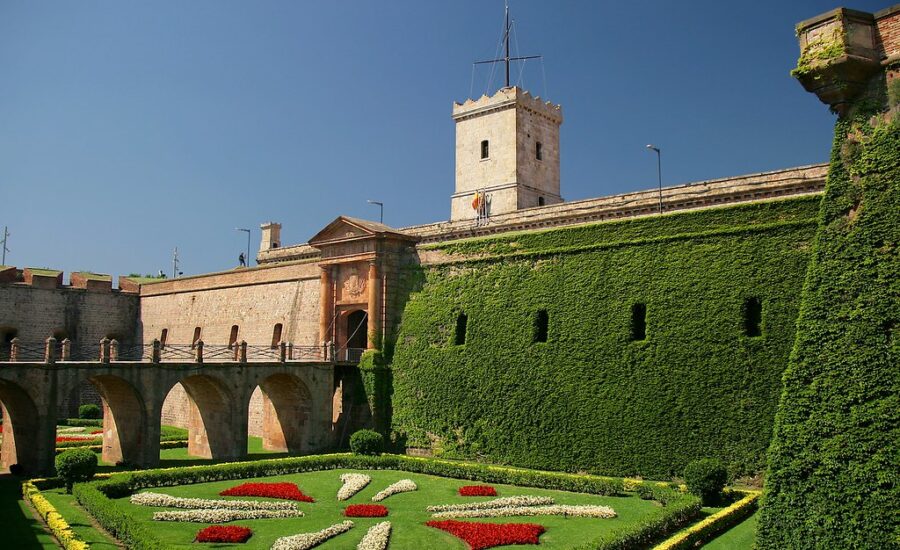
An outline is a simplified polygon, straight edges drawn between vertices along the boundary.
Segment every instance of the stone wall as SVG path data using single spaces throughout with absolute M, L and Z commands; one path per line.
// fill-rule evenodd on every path
M 69 337 L 75 347 L 96 348 L 99 357 L 99 341 L 105 337 L 116 338 L 126 345 L 134 341 L 137 331 L 138 307 L 138 295 L 111 290 L 100 292 L 67 287 L 49 288 L 38 288 L 21 282 L 0 285 L 0 344 L 15 335 L 24 344 L 31 345 L 40 343 L 50 336 L 55 336 L 60 340 Z
M 245 269 L 188 278 L 174 279 L 141 287 L 141 316 L 143 340 L 147 342 L 160 337 L 163 329 L 167 329 L 166 344 L 191 344 L 196 327 L 201 328 L 201 339 L 208 345 L 228 345 L 233 325 L 238 327 L 237 341 L 245 340 L 250 345 L 271 345 L 275 324 L 282 324 L 282 340 L 301 346 L 318 345 L 319 275 L 317 265 L 310 263 L 298 263 L 267 268 Z

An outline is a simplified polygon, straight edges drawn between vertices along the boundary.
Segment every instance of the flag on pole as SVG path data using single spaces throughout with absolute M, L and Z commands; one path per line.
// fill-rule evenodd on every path
M 482 196 L 476 191 L 472 204 L 472 208 L 477 211 L 480 209 L 481 204 L 482 200 Z

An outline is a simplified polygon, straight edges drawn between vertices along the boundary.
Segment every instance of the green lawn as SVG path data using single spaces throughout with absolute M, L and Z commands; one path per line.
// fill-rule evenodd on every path
M 749 550 L 753 548 L 756 540 L 756 529 L 759 512 L 756 512 L 747 519 L 702 547 L 707 550 Z
M 80 539 L 88 543 L 92 549 L 105 550 L 115 550 L 118 546 L 115 541 L 92 526 L 90 516 L 78 504 L 73 496 L 66 494 L 64 488 L 41 491 L 43 495 L 66 520 L 72 529 Z
M 382 502 L 391 511 L 387 519 L 393 523 L 391 550 L 420 550 L 426 548 L 464 549 L 466 544 L 447 533 L 423 525 L 431 518 L 425 507 L 429 505 L 484 500 L 488 498 L 459 497 L 456 490 L 467 481 L 396 471 L 364 471 L 372 477 L 372 482 L 362 491 L 346 502 L 338 502 L 335 496 L 341 485 L 340 474 L 349 470 L 329 470 L 256 479 L 252 481 L 288 481 L 297 483 L 303 492 L 316 499 L 316 503 L 298 503 L 305 517 L 293 519 L 269 519 L 231 522 L 254 529 L 254 536 L 245 544 L 233 547 L 268 549 L 277 537 L 319 530 L 344 520 L 341 512 L 347 504 L 371 502 L 371 496 L 393 482 L 406 478 L 413 479 L 419 487 L 418 491 L 394 495 Z M 635 523 L 657 507 L 655 503 L 632 497 L 612 497 L 501 485 L 495 485 L 501 496 L 528 495 L 551 496 L 560 504 L 598 504 L 610 506 L 619 514 L 615 519 L 567 518 L 550 516 L 521 518 L 492 518 L 472 521 L 497 522 L 528 522 L 542 524 L 548 529 L 541 537 L 541 547 L 551 549 L 569 548 L 611 530 Z M 137 521 L 148 522 L 167 548 L 194 548 L 191 542 L 203 524 L 152 521 L 152 514 L 161 508 L 134 506 L 125 498 L 116 501 Z M 220 491 L 238 484 L 243 481 L 218 482 L 149 489 L 175 496 L 217 498 Z M 326 549 L 355 548 L 369 527 L 384 518 L 353 518 L 356 528 L 321 545 Z
M 45 531 L 40 521 L 33 516 L 28 506 L 22 499 L 19 481 L 10 475 L 0 475 L 0 523 L 3 527 L 2 547 L 26 550 L 50 548 L 57 548 L 52 536 Z

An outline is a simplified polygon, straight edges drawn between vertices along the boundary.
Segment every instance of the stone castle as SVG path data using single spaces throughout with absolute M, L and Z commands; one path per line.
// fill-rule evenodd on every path
M 306 408 L 290 417 L 297 422 L 316 415 L 316 445 L 290 445 L 284 417 L 280 440 L 266 431 L 277 415 L 277 403 L 289 398 L 254 377 L 255 388 L 241 389 L 236 403 L 246 411 L 235 417 L 251 435 L 262 435 L 270 448 L 307 451 L 345 444 L 347 434 L 358 426 L 373 425 L 390 430 L 389 412 L 356 397 L 363 383 L 353 371 L 367 350 L 389 355 L 399 346 L 406 307 L 421 285 L 411 273 L 460 264 L 460 257 L 446 246 L 465 240 L 620 223 L 624 220 L 642 221 L 747 205 L 823 196 L 828 165 L 817 164 L 578 201 L 564 201 L 560 179 L 560 128 L 563 122 L 562 107 L 514 86 L 452 107 L 456 130 L 455 191 L 450 198 L 450 220 L 396 229 L 376 222 L 340 216 L 303 244 L 282 244 L 280 222 L 264 222 L 256 266 L 161 281 L 121 276 L 115 289 L 110 276 L 72 272 L 66 285 L 60 271 L 0 266 L 0 362 L 122 365 L 139 362 L 199 369 L 198 364 L 247 366 L 257 362 L 277 371 L 278 365 L 308 362 L 329 370 L 327 389 L 318 381 L 308 382 L 296 395 L 327 392 L 327 398 L 315 397 L 317 413 Z M 141 421 L 190 427 L 197 452 L 216 457 L 217 449 L 208 434 L 215 419 L 195 420 L 210 388 L 181 383 L 173 374 L 155 390 L 158 403 L 146 409 L 159 416 Z M 115 385 L 104 385 L 103 377 L 116 376 L 110 369 L 67 385 L 64 394 L 45 402 L 15 381 L 0 381 L 4 418 L 9 418 L 9 404 L 28 400 L 57 408 L 57 416 L 72 415 L 79 402 L 101 397 L 108 414 Z M 867 25 L 866 54 L 875 59 L 895 59 L 900 52 L 900 7 L 875 14 L 837 16 L 810 25 L 801 42 L 835 21 Z M 812 90 L 837 109 L 842 104 L 831 91 Z M 17 462 L 4 439 L 4 466 Z M 492 254 L 480 252 L 465 258 L 483 260 Z M 152 464 L 153 457 L 142 455 L 134 460 Z M 119 446 L 117 458 L 133 456 Z M 231 448 L 221 456 L 241 455 Z

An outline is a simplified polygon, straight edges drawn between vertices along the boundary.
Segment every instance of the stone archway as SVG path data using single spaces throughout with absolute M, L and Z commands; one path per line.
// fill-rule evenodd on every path
M 244 429 L 236 431 L 235 424 L 238 416 L 234 410 L 236 400 L 223 382 L 209 375 L 192 375 L 180 381 L 189 399 L 188 429 L 189 433 L 188 454 L 205 458 L 222 459 L 230 459 L 242 457 L 246 454 L 246 437 L 238 437 L 238 432 L 245 433 Z
M 40 470 L 38 453 L 41 446 L 38 443 L 39 431 L 39 418 L 37 409 L 33 401 L 26 391 L 18 385 L 8 381 L 0 380 L 0 408 L 2 408 L 3 428 L 3 437 L 0 446 L 0 471 L 7 472 L 12 465 L 19 464 L 25 472 L 36 472 Z
M 261 432 L 264 449 L 298 454 L 310 451 L 309 440 L 310 418 L 312 406 L 312 396 L 307 386 L 297 377 L 289 374 L 281 373 L 270 376 L 261 382 L 259 386 L 261 397 Z M 250 407 L 259 406 L 251 400 Z
M 103 411 L 103 441 L 101 458 L 105 462 L 112 464 L 123 463 L 141 466 L 144 462 L 144 445 L 151 445 L 155 443 L 144 440 L 147 429 L 146 411 L 143 399 L 132 384 L 121 378 L 111 375 L 100 375 L 87 379 L 100 393 Z
M 368 340 L 368 316 L 366 311 L 360 309 L 349 312 L 346 317 L 345 333 L 346 335 L 346 348 L 351 349 L 366 349 Z

